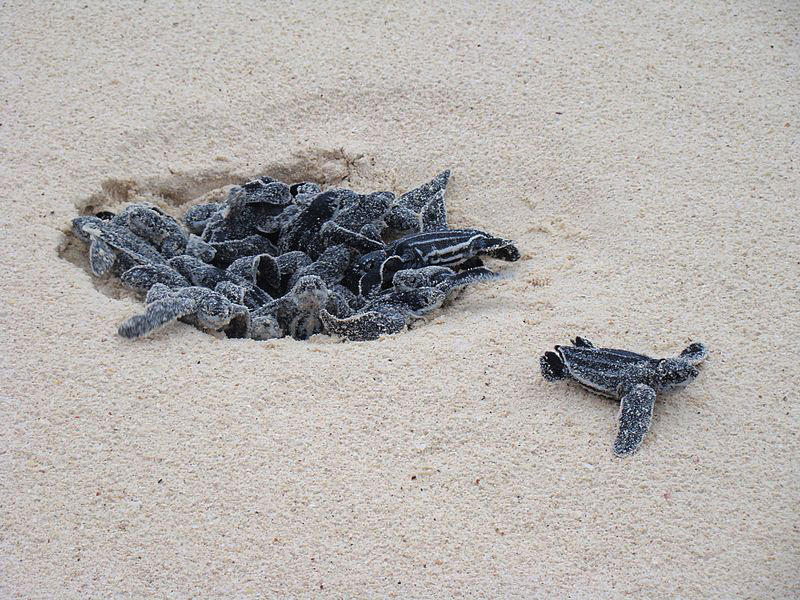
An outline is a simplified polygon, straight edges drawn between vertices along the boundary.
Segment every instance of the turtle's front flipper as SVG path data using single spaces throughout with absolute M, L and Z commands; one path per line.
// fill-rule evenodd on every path
M 680 357 L 688 361 L 692 365 L 696 365 L 706 358 L 707 354 L 707 349 L 705 345 L 701 343 L 693 343 L 680 353 Z
M 564 362 L 559 355 L 553 352 L 546 352 L 540 359 L 540 366 L 543 377 L 548 381 L 554 381 L 564 379 L 568 376 Z
M 274 315 L 268 314 L 252 318 L 250 330 L 248 336 L 255 340 L 266 340 L 283 337 L 284 333 L 280 325 Z
M 419 231 L 424 232 L 447 230 L 446 213 L 444 199 L 444 189 L 440 189 L 434 195 L 429 202 L 424 205 L 420 211 L 419 224 Z
M 593 348 L 594 344 L 585 338 L 578 336 L 572 340 L 572 345 L 578 347 Z
M 111 246 L 97 236 L 92 236 L 90 245 L 89 254 L 90 267 L 93 273 L 98 276 L 102 276 L 110 271 L 114 264 L 116 257 L 115 253 Z
M 439 285 L 440 289 L 448 292 L 457 289 L 462 288 L 470 284 L 487 281 L 501 279 L 500 275 L 484 267 L 477 267 L 461 271 L 453 276 L 447 281 Z
M 386 311 L 387 312 L 370 311 L 342 319 L 334 317 L 324 309 L 320 311 L 320 317 L 327 332 L 354 341 L 364 341 L 376 339 L 382 335 L 387 335 L 399 332 L 406 327 L 406 318 L 398 312 Z
M 613 449 L 615 455 L 622 457 L 634 453 L 642 443 L 644 436 L 650 428 L 655 398 L 656 394 L 653 388 L 643 384 L 636 384 L 621 399 L 621 404 L 618 416 L 619 428 L 616 440 Z
M 232 308 L 232 317 L 227 325 L 223 330 L 228 338 L 234 338 L 239 339 L 248 337 L 248 334 L 251 330 L 251 324 L 250 313 L 246 306 L 234 304 Z
M 119 335 L 128 338 L 137 338 L 163 326 L 177 319 L 193 313 L 197 308 L 197 303 L 193 298 L 169 297 L 148 304 L 144 315 L 136 315 L 123 322 L 118 329 Z

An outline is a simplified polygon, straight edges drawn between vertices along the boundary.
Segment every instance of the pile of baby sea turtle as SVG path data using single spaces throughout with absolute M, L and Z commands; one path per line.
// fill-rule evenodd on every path
M 390 191 L 363 195 L 346 189 L 323 189 L 315 183 L 286 184 L 266 176 L 229 189 L 224 202 L 192 205 L 184 215 L 182 224 L 150 203 L 133 203 L 116 214 L 106 211 L 73 219 L 73 232 L 89 245 L 89 266 L 96 276 L 117 275 L 124 285 L 145 295 L 146 310 L 120 324 L 119 335 L 135 339 L 179 319 L 205 330 L 223 332 L 229 337 L 261 340 L 289 336 L 302 340 L 322 332 L 353 340 L 370 340 L 403 330 L 410 322 L 438 308 L 453 293 L 472 283 L 500 277 L 483 265 L 482 256 L 515 262 L 521 256 L 512 241 L 474 229 L 451 229 L 447 225 L 444 196 L 450 173 L 446 170 L 433 180 L 396 198 Z M 618 431 L 613 450 L 618 457 L 636 452 L 650 428 L 656 395 L 683 388 L 700 374 L 696 366 L 708 355 L 705 345 L 695 342 L 674 358 L 654 358 L 626 350 L 596 347 L 584 337 L 576 337 L 570 345 L 559 345 L 539 359 L 542 376 L 549 381 L 572 379 L 590 391 L 619 400 Z
M 130 204 L 117 214 L 107 211 L 73 219 L 73 232 L 89 246 L 89 264 L 94 275 L 116 274 L 124 285 L 145 295 L 145 312 L 121 323 L 118 334 L 133 339 L 179 320 L 209 331 L 222 331 L 229 337 L 262 340 L 287 336 L 302 340 L 321 332 L 352 340 L 370 340 L 403 330 L 411 321 L 438 308 L 449 297 L 468 284 L 496 279 L 499 275 L 484 266 L 481 256 L 515 262 L 521 256 L 512 241 L 474 229 L 451 229 L 447 225 L 444 196 L 450 173 L 446 170 L 431 181 L 400 196 L 385 191 L 363 195 L 341 187 L 324 190 L 317 184 L 308 182 L 287 184 L 266 176 L 230 188 L 223 202 L 193 205 L 184 213 L 182 224 L 150 203 Z

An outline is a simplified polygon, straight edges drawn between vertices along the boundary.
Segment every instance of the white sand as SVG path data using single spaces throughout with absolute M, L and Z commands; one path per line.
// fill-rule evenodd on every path
M 153 1 L 117 9 L 78 2 L 68 9 L 27 2 L 1 8 L 2 46 L 1 365 L 0 594 L 3 598 L 200 597 L 651 597 L 790 597 L 800 595 L 798 404 L 800 232 L 798 7 L 790 2 L 689 3 L 597 9 L 583 3 L 510 4 L 491 10 L 426 2 L 414 8 L 376 8 L 371 2 L 278 8 L 257 2 L 233 8 L 173 10 Z M 116 336 L 117 323 L 142 309 L 139 299 L 99 294 L 92 276 L 57 254 L 70 220 L 85 206 L 156 191 L 181 201 L 227 183 L 264 173 L 338 181 L 362 191 L 408 189 L 448 167 L 454 170 L 447 198 L 451 224 L 480 227 L 517 240 L 526 260 L 499 266 L 514 279 L 471 289 L 454 305 L 412 331 L 370 343 L 221 341 L 181 323 L 136 343 Z M 680 394 L 657 400 L 652 430 L 637 455 L 622 461 L 611 456 L 617 406 L 571 385 L 544 383 L 536 365 L 542 351 L 575 335 L 658 355 L 674 355 L 690 341 L 705 341 L 712 351 L 699 379 Z

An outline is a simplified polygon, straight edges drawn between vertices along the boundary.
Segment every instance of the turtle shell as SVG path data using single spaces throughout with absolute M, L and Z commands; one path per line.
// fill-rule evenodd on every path
M 654 371 L 658 361 L 644 355 L 624 350 L 576 346 L 556 346 L 556 350 L 563 362 L 570 376 L 583 386 L 597 393 L 617 398 L 619 386 L 634 380 L 641 382 L 648 379 L 647 372 Z

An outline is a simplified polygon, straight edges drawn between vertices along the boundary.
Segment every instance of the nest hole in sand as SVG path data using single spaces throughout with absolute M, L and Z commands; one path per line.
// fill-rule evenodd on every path
M 513 261 L 520 255 L 511 241 L 474 229 L 448 228 L 444 196 L 451 172 L 445 170 L 430 181 L 403 193 L 395 193 L 392 178 L 376 173 L 373 158 L 336 151 L 305 152 L 292 160 L 258 169 L 267 174 L 252 178 L 220 170 L 189 176 L 174 173 L 167 179 L 107 180 L 100 191 L 77 206 L 79 214 L 65 233 L 58 255 L 90 274 L 98 291 L 114 298 L 145 297 L 146 309 L 120 325 L 119 334 L 133 339 L 180 320 L 210 332 L 221 332 L 229 337 L 262 340 L 288 336 L 302 340 L 321 332 L 351 340 L 370 340 L 405 329 L 413 321 L 439 308 L 468 285 L 500 277 L 484 266 L 482 256 Z M 349 186 L 382 190 L 362 193 L 351 190 Z

